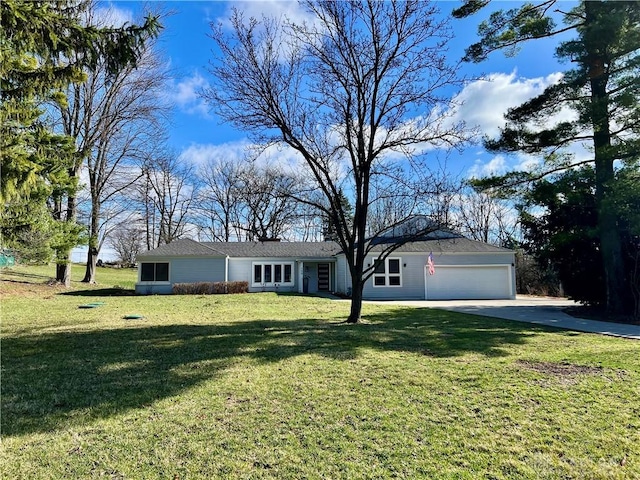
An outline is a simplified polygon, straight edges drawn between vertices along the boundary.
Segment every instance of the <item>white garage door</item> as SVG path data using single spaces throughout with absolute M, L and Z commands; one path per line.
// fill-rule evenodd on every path
M 435 275 L 429 275 L 426 271 L 426 293 L 425 297 L 427 300 L 448 299 L 507 299 L 512 297 L 510 265 L 472 266 L 456 266 L 436 265 Z

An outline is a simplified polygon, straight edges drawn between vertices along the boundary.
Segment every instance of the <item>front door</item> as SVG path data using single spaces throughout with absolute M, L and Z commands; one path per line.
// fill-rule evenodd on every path
M 318 266 L 318 291 L 329 291 L 330 287 L 330 265 L 327 263 L 319 263 Z

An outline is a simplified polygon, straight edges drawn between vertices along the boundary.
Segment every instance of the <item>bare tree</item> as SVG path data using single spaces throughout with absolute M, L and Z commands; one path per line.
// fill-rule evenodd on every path
M 280 238 L 289 231 L 291 226 L 296 222 L 298 215 L 298 203 L 292 194 L 297 183 L 295 178 L 278 167 L 269 165 L 262 167 L 252 163 L 244 169 L 241 176 L 240 183 L 245 214 L 245 228 L 247 240 L 253 241 L 263 239 L 273 239 Z
M 198 196 L 197 217 L 196 221 L 207 237 L 220 241 L 243 240 L 255 241 L 260 239 L 289 237 L 294 230 L 300 216 L 300 203 L 294 198 L 293 191 L 299 185 L 299 180 L 279 166 L 272 164 L 264 164 L 255 160 L 239 162 L 233 160 L 216 158 L 211 160 L 200 169 L 199 176 L 202 184 Z
M 240 180 L 244 166 L 232 159 L 220 158 L 212 158 L 199 169 L 198 176 L 202 187 L 199 192 L 196 210 L 196 222 L 205 233 L 207 237 L 215 241 L 227 242 L 234 238 L 239 239 L 237 227 L 240 223 L 241 208 L 241 187 Z
M 134 184 L 134 188 L 129 195 L 132 203 L 140 213 L 139 221 L 143 224 L 144 241 L 146 250 L 151 250 L 157 247 L 158 230 L 156 227 L 156 212 L 153 189 L 150 176 L 146 167 L 141 168 L 141 175 L 138 181 Z M 152 154 L 145 159 L 144 165 L 152 165 L 151 159 L 155 156 Z
M 141 227 L 127 223 L 123 223 L 118 225 L 113 231 L 109 238 L 109 244 L 117 252 L 119 262 L 125 265 L 134 265 L 137 255 L 143 250 L 144 244 L 142 234 L 144 233 Z
M 85 65 L 83 72 L 87 77 L 87 83 L 79 82 L 78 71 L 75 75 L 74 83 L 69 83 L 66 91 L 56 94 L 47 112 L 54 130 L 74 140 L 75 148 L 72 160 L 67 170 L 68 182 L 52 193 L 53 202 L 52 215 L 54 219 L 65 223 L 62 227 L 64 231 L 82 230 L 77 224 L 78 208 L 78 188 L 83 167 L 92 156 L 99 138 L 111 135 L 109 119 L 102 120 L 104 106 L 101 101 L 106 97 L 105 86 L 118 81 L 132 74 L 148 49 L 147 41 L 156 37 L 160 28 L 157 16 L 147 17 L 146 27 L 127 25 L 117 28 L 106 24 L 95 15 L 95 4 L 91 2 L 80 2 L 77 21 L 91 28 L 92 33 L 86 37 L 88 43 L 81 48 L 73 47 L 68 39 L 64 42 L 50 38 L 54 43 L 67 44 L 66 49 L 60 51 L 56 60 L 62 62 L 56 69 L 73 71 L 72 65 Z M 56 248 L 57 263 L 56 279 L 68 286 L 70 282 L 70 250 L 74 245 L 67 241 Z M 94 99 L 87 95 L 87 87 L 92 81 L 100 83 L 98 98 Z M 93 232 L 89 232 L 89 255 L 97 254 L 96 241 Z M 66 35 L 72 30 L 71 38 L 77 35 L 77 31 L 67 28 L 67 32 L 57 32 Z M 93 281 L 93 275 L 88 271 L 84 281 Z M 79 235 L 60 235 L 72 239 L 77 239 Z M 66 102 L 57 101 L 63 93 Z M 111 117 L 118 107 L 107 112 Z M 122 46 L 113 51 L 117 43 Z M 94 60 L 86 62 L 89 57 Z
M 168 111 L 161 101 L 162 91 L 167 79 L 167 72 L 162 63 L 148 51 L 137 69 L 123 74 L 122 83 L 118 86 L 115 81 L 105 85 L 104 110 L 100 113 L 104 120 L 101 134 L 96 144 L 94 154 L 89 156 L 87 160 L 89 182 L 92 204 L 90 229 L 89 250 L 84 282 L 95 282 L 95 262 L 105 236 L 109 218 L 102 209 L 103 205 L 118 197 L 139 178 L 134 172 L 134 163 L 140 163 L 146 150 L 153 148 L 153 144 L 161 137 L 164 127 L 162 122 Z
M 196 186 L 193 181 L 195 176 L 193 166 L 180 161 L 175 155 L 168 153 L 145 165 L 142 170 L 142 178 L 138 186 L 146 211 L 145 219 L 147 224 L 146 228 L 147 238 L 153 238 L 152 248 L 168 243 L 182 236 L 186 231 L 190 217 L 192 204 L 197 195 Z
M 514 208 L 504 201 L 492 196 L 490 191 L 479 192 L 469 187 L 459 198 L 459 205 L 458 210 L 462 232 L 471 238 L 482 242 L 500 245 L 506 245 L 518 237 L 518 215 Z
M 80 177 L 83 167 L 87 166 L 89 195 L 90 199 L 88 229 L 89 244 L 84 282 L 95 283 L 95 267 L 99 252 L 105 237 L 108 220 L 103 211 L 103 205 L 112 200 L 133 184 L 137 179 L 133 172 L 134 163 L 140 160 L 140 152 L 155 142 L 154 138 L 162 129 L 162 120 L 167 111 L 161 100 L 163 89 L 167 79 L 166 68 L 153 52 L 155 42 L 149 42 L 144 47 L 136 64 L 127 65 L 115 72 L 108 72 L 106 61 L 99 62 L 94 70 L 87 73 L 87 81 L 70 85 L 67 92 L 68 103 L 58 107 L 63 132 L 76 140 L 77 158 L 73 173 L 75 177 Z M 77 198 L 68 197 L 68 215 L 71 219 L 77 215 Z
M 342 2 L 304 2 L 304 6 L 313 17 L 313 22 L 297 24 L 287 20 L 246 19 L 236 10 L 231 19 L 233 34 L 226 35 L 222 25 L 214 26 L 212 35 L 222 54 L 211 67 L 216 84 L 203 94 L 221 116 L 267 143 L 274 142 L 287 144 L 302 157 L 326 201 L 316 205 L 335 224 L 337 241 L 346 255 L 352 282 L 352 303 L 348 322 L 357 323 L 360 318 L 364 283 L 372 273 L 372 267 L 365 268 L 365 260 L 374 245 L 367 235 L 372 175 L 384 175 L 384 166 L 392 157 L 405 156 L 405 178 L 411 178 L 412 159 L 428 145 L 454 144 L 462 139 L 460 126 L 447 121 L 440 113 L 447 110 L 449 100 L 443 97 L 444 88 L 459 84 L 457 69 L 446 62 L 446 46 L 452 35 L 446 21 L 429 1 L 368 1 Z M 353 222 L 344 214 L 341 198 L 343 192 L 349 196 L 354 209 Z M 390 254 L 397 244 L 386 249 L 382 256 Z

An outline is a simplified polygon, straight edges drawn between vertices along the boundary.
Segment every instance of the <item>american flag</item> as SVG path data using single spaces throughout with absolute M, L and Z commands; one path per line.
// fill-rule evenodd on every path
M 429 275 L 434 275 L 435 273 L 435 268 L 433 260 L 432 252 L 431 252 L 428 257 L 428 263 L 427 261 L 428 267 Z

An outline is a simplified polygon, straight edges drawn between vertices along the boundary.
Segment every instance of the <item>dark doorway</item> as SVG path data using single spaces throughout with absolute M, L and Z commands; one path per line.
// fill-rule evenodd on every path
M 318 291 L 329 291 L 330 287 L 330 265 L 327 263 L 319 263 L 318 266 Z

